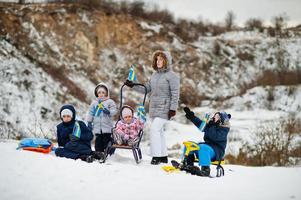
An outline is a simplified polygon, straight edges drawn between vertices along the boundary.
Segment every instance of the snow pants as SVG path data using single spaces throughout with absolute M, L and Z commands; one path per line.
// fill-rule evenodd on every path
M 165 136 L 164 131 L 164 126 L 168 120 L 156 117 L 156 118 L 153 119 L 150 130 L 150 152 L 152 157 L 163 157 L 167 156 L 167 149 Z
M 201 148 L 197 151 L 190 152 L 190 154 L 196 154 L 199 160 L 199 166 L 210 166 L 211 162 L 215 157 L 215 153 L 213 149 L 213 148 L 206 144 L 201 143 L 201 144 L 197 145 Z M 186 150 L 186 147 L 184 147 L 184 154 Z
M 71 159 L 75 159 L 79 158 L 80 154 L 69 150 L 65 148 L 57 148 L 55 151 L 56 156 L 61 157 L 63 157 Z
M 128 145 L 132 146 L 137 144 L 139 140 L 139 137 L 131 138 L 127 139 L 123 136 L 125 135 L 121 135 L 116 132 L 113 132 L 113 137 L 115 142 L 119 145 Z

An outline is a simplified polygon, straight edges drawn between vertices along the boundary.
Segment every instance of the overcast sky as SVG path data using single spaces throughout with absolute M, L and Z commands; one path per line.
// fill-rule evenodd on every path
M 154 3 L 158 4 L 160 8 L 166 8 L 174 12 L 175 17 L 181 17 L 193 19 L 197 19 L 200 17 L 205 20 L 208 20 L 212 22 L 222 22 L 224 19 L 227 11 L 233 11 L 236 16 L 235 22 L 241 25 L 245 23 L 248 19 L 256 17 L 257 18 L 261 18 L 266 24 L 270 23 L 272 18 L 281 14 L 285 13 L 289 18 L 289 25 L 294 25 L 301 24 L 301 0 L 144 0 L 148 4 L 152 5 Z

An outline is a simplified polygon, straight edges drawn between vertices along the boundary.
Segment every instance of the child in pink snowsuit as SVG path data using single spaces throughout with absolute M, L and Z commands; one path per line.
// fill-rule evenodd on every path
M 121 145 L 123 144 L 132 146 L 132 145 L 136 144 L 139 140 L 139 131 L 143 129 L 144 125 L 144 124 L 141 120 L 134 117 L 134 113 L 133 109 L 129 106 L 126 105 L 121 108 L 121 119 L 117 124 L 114 133 L 114 138 L 117 144 Z

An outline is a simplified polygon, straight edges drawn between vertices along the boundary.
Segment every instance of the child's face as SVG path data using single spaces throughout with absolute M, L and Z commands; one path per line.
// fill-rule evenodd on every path
M 101 87 L 101 89 L 100 87 L 97 91 L 97 94 L 99 98 L 102 98 L 107 96 L 107 93 L 105 89 Z
M 219 114 L 217 113 L 216 113 L 213 118 L 214 118 L 214 122 L 216 122 L 221 119 Z
M 164 58 L 160 56 L 157 56 L 157 68 L 160 69 L 164 67 Z
M 128 124 L 131 123 L 132 119 L 132 116 L 130 115 L 123 117 L 123 120 L 126 121 L 124 122 Z
M 72 119 L 72 117 L 68 115 L 63 115 L 62 119 L 63 117 L 63 122 L 65 122 L 66 123 L 71 121 Z

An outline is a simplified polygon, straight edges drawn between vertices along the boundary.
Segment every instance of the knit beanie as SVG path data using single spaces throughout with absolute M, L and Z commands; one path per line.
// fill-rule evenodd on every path
M 67 116 L 65 115 L 71 116 L 72 119 L 73 115 L 73 114 L 71 110 L 69 109 L 63 109 L 61 113 L 61 118 L 63 118 L 63 116 Z
M 133 111 L 128 107 L 124 107 L 122 111 L 122 118 L 125 118 L 127 116 L 133 116 Z

